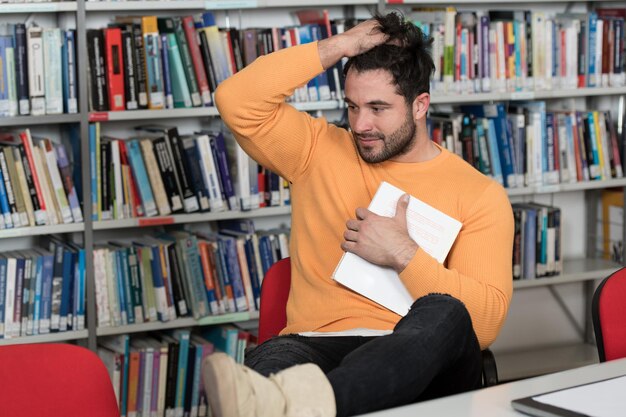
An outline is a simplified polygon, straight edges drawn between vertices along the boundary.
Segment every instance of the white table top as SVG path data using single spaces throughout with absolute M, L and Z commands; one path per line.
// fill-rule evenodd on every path
M 405 417 L 430 416 L 445 417 L 449 416 L 486 417 L 519 417 L 525 415 L 514 410 L 511 405 L 511 400 L 539 394 L 614 377 L 626 374 L 626 358 L 600 364 L 591 365 L 575 369 L 505 384 L 461 394 L 378 412 L 366 414 L 370 417 Z

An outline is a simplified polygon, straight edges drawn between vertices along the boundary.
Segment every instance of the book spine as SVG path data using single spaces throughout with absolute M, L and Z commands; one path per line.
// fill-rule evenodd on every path
M 65 76 L 64 89 L 64 109 L 66 113 L 74 114 L 78 112 L 78 86 L 77 73 L 76 50 L 76 31 L 71 29 L 63 32 L 64 36 L 64 56 L 66 64 L 64 71 Z
M 125 106 L 127 110 L 135 110 L 138 108 L 136 71 L 136 67 L 134 51 L 134 43 L 132 35 L 128 30 L 122 30 L 122 59 L 124 66 L 124 73 L 125 77 L 124 81 Z
M 198 211 L 200 208 L 197 198 L 190 183 L 190 176 L 188 172 L 188 167 L 185 162 L 184 150 L 181 142 L 182 142 L 177 132 L 170 130 L 165 138 L 168 146 L 168 150 L 174 161 L 174 171 L 177 181 L 180 185 L 179 187 L 182 191 L 184 211 L 188 213 Z
M 153 140 L 154 149 L 159 170 L 162 177 L 166 192 L 173 213 L 183 209 L 183 205 L 181 196 L 182 192 L 177 184 L 175 176 L 173 162 L 167 149 L 167 145 L 164 136 Z
M 135 71 L 137 83 L 137 89 L 138 109 L 144 109 L 148 108 L 148 87 L 146 67 L 146 60 L 142 28 L 140 24 L 132 24 L 132 32 L 134 47 L 134 61 L 136 70 Z
M 30 106 L 29 83 L 28 54 L 26 28 L 25 23 L 16 23 L 15 28 L 15 57 L 16 67 L 17 89 L 18 107 L 20 115 L 30 115 Z
M 211 94 L 205 69 L 199 45 L 199 39 L 194 24 L 193 17 L 187 16 L 182 18 L 182 22 L 181 23 L 184 31 L 196 78 L 203 106 L 208 106 L 212 104 Z
M 28 27 L 27 32 L 28 55 L 29 93 L 31 114 L 35 116 L 40 115 L 44 115 L 46 111 L 44 63 L 44 52 L 43 29 L 39 27 Z
M 114 111 L 125 110 L 124 74 L 124 67 L 122 59 L 122 35 L 120 27 L 104 29 L 106 57 L 107 91 L 108 92 L 109 110 Z
M 174 103 L 173 90 L 171 68 L 169 61 L 169 55 L 167 45 L 167 34 L 161 34 L 159 39 L 160 47 L 161 58 L 163 78 L 164 83 L 165 105 L 166 108 L 174 108 Z
M 50 140 L 45 140 L 39 143 L 45 156 L 47 163 L 48 170 L 51 180 L 56 201 L 58 202 L 62 217 L 63 223 L 69 223 L 73 222 L 72 211 L 68 202 L 63 183 L 58 169 L 56 157 L 53 146 Z
M 95 29 L 87 30 L 87 42 L 89 62 L 89 69 L 91 89 L 90 90 L 91 110 L 96 111 L 109 111 L 109 105 L 106 84 L 105 59 L 104 36 L 101 30 Z
M 198 85 L 197 79 L 195 73 L 194 66 L 184 29 L 182 20 L 179 18 L 174 18 L 174 31 L 177 43 L 187 82 L 188 87 L 191 95 L 191 99 L 193 107 L 202 105 L 202 99 Z
M 157 25 L 157 21 L 155 16 L 144 16 L 142 19 L 142 25 L 145 66 L 147 75 L 148 97 L 148 107 L 151 109 L 163 109 L 165 105 L 162 68 L 159 49 L 159 35 Z
M 187 108 L 193 105 L 190 91 L 186 77 L 175 33 L 167 33 L 165 36 L 169 62 L 170 64 L 170 71 L 172 79 L 172 84 L 174 107 L 179 108 Z
M 145 215 L 149 217 L 157 215 L 158 213 L 148 178 L 147 173 L 138 143 L 136 140 L 131 140 L 128 144 L 128 151 L 134 177 L 137 183 Z
M 156 160 L 152 141 L 149 139 L 144 139 L 139 142 L 144 161 L 155 200 L 156 205 L 160 215 L 164 216 L 170 214 L 171 210 L 166 194 L 162 178 L 160 174 Z

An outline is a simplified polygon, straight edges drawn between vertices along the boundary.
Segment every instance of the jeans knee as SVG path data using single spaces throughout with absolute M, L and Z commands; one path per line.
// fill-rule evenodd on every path
M 448 294 L 432 293 L 417 299 L 413 304 L 407 316 L 428 316 L 449 322 L 454 322 L 459 326 L 469 329 L 473 329 L 471 317 L 463 302 Z

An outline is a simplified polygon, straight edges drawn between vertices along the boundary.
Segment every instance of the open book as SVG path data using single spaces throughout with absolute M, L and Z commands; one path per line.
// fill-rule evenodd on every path
M 398 275 L 392 268 L 377 266 L 352 253 L 347 252 L 343 256 L 333 274 L 333 278 L 340 283 L 402 316 L 406 315 L 414 301 Z M 425 251 L 439 262 L 443 263 L 461 228 L 462 224 L 457 220 L 411 196 L 407 212 L 407 226 L 410 237 Z M 398 200 L 404 194 L 402 190 L 386 182 L 382 182 L 368 208 L 372 212 L 379 215 L 389 217 L 394 216 Z

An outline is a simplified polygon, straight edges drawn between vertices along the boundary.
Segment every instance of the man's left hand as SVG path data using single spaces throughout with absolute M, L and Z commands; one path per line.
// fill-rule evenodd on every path
M 390 267 L 399 273 L 406 267 L 417 251 L 418 245 L 409 236 L 407 226 L 406 215 L 409 199 L 409 195 L 405 194 L 398 200 L 395 216 L 391 217 L 382 217 L 362 207 L 356 209 L 356 219 L 351 219 L 346 222 L 347 229 L 344 233 L 344 241 L 341 246 L 344 251 L 353 253 L 370 262 L 378 265 Z

